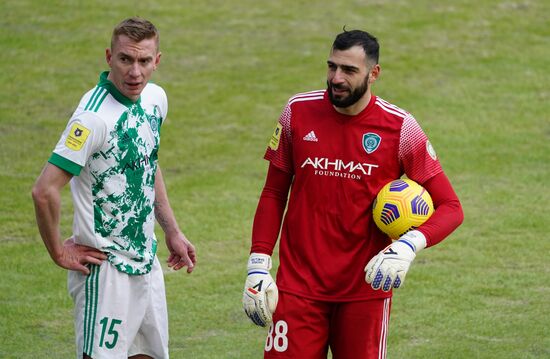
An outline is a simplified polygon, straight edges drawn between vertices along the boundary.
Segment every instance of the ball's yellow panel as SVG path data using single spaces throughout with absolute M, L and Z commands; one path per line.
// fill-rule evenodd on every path
M 381 189 L 376 198 L 373 205 L 373 214 L 374 220 L 379 229 L 393 239 L 396 239 L 408 231 L 418 227 L 426 221 L 432 214 L 434 210 L 431 197 L 427 191 L 419 184 L 409 179 L 398 179 L 387 184 Z

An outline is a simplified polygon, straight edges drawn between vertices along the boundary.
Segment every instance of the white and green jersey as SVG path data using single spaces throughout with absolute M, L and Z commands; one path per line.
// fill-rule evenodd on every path
M 74 203 L 73 234 L 77 243 L 100 249 L 106 253 L 110 262 L 120 271 L 130 274 L 143 274 L 150 272 L 156 252 L 157 244 L 154 232 L 155 219 L 153 206 L 155 197 L 154 185 L 157 166 L 161 124 L 166 117 L 168 108 L 166 94 L 162 88 L 149 82 L 137 102 L 133 102 L 119 92 L 107 78 L 108 72 L 103 72 L 97 85 L 83 96 L 50 158 L 49 162 L 74 175 L 71 181 L 71 190 Z

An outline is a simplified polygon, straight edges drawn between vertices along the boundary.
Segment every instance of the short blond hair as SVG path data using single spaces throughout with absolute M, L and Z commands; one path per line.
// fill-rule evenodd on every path
M 143 40 L 148 39 L 155 38 L 157 53 L 159 50 L 159 33 L 156 27 L 149 21 L 145 19 L 138 17 L 133 17 L 124 20 L 115 27 L 112 34 L 111 43 L 111 50 L 120 35 L 124 35 L 136 42 L 139 42 Z

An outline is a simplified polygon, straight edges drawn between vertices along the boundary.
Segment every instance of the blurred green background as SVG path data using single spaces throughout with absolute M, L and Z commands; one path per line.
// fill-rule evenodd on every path
M 370 31 L 380 39 L 382 72 L 373 93 L 413 113 L 429 137 L 464 207 L 465 223 L 443 243 L 420 254 L 407 277 L 407 285 L 394 294 L 387 358 L 550 358 L 549 321 L 549 202 L 550 126 L 548 106 L 550 98 L 550 3 L 546 1 L 292 1 L 180 1 L 170 0 L 131 2 L 97 1 L 4 1 L 0 3 L 0 71 L 0 272 L 0 358 L 74 358 L 74 336 L 71 301 L 66 291 L 66 272 L 52 263 L 37 232 L 30 191 L 82 94 L 96 84 L 100 72 L 107 69 L 104 54 L 113 27 L 124 18 L 137 15 L 151 20 L 161 31 L 162 63 L 152 79 L 166 89 L 169 97 L 169 115 L 163 129 L 160 159 L 173 208 L 183 230 L 198 249 L 198 266 L 193 274 L 166 272 L 166 281 L 170 320 L 170 346 L 172 358 L 261 358 L 266 330 L 253 326 L 242 312 L 241 302 L 252 222 L 267 167 L 262 155 L 284 104 L 294 93 L 325 88 L 326 60 L 334 37 L 345 26 Z M 69 236 L 72 217 L 69 190 L 63 193 L 62 234 Z M 166 248 L 161 244 L 159 258 L 166 260 Z

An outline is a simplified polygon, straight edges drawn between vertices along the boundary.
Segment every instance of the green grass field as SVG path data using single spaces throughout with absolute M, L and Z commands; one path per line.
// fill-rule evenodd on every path
M 394 295 L 387 358 L 550 358 L 550 261 L 549 221 L 550 115 L 550 3 L 542 0 L 372 1 L 184 1 L 168 0 L 135 2 L 56 0 L 7 0 L 0 3 L 0 44 L 2 51 L 0 66 L 0 272 L 0 358 L 74 358 L 72 303 L 66 291 L 66 272 L 52 263 L 38 235 L 30 192 L 34 182 L 82 94 L 96 84 L 99 73 L 106 69 L 104 50 L 109 44 L 111 28 L 124 18 L 138 14 L 151 20 L 161 29 L 162 64 L 153 79 L 167 90 L 171 108 L 163 132 L 160 159 L 172 204 L 182 228 L 198 249 L 198 266 L 193 274 L 167 273 L 166 280 L 170 320 L 172 358 L 261 358 L 265 331 L 250 324 L 240 305 L 253 216 L 268 164 L 261 158 L 284 103 L 293 93 L 324 88 L 327 55 L 333 38 L 345 26 L 370 31 L 380 38 L 382 75 L 373 92 L 413 113 L 430 138 L 463 204 L 466 222 L 443 243 L 420 254 L 407 277 L 407 284 Z M 68 190 L 63 193 L 62 234 L 69 236 L 72 209 Z M 166 260 L 166 249 L 161 245 L 160 258 Z

